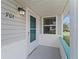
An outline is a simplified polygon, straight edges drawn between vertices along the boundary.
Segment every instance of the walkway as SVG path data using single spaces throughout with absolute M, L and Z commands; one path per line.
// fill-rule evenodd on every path
M 41 44 L 33 53 L 29 55 L 27 59 L 61 59 L 59 49 L 57 48 L 45 46 L 41 46 Z

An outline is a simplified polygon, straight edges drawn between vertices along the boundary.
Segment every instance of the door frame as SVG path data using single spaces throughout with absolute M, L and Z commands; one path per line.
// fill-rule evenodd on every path
M 27 23 L 28 27 L 28 54 L 29 54 L 39 45 L 37 37 L 38 34 L 37 27 L 36 25 L 36 40 L 34 40 L 34 41 L 30 43 L 30 15 L 36 18 L 36 24 L 37 26 L 37 21 L 38 17 L 37 16 L 34 12 L 29 9 L 28 9 L 27 13 L 28 11 L 28 20 L 27 18 L 28 22 L 28 25 Z

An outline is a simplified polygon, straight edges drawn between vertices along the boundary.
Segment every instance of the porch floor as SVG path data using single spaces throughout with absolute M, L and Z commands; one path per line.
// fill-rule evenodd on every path
M 29 55 L 27 59 L 61 59 L 59 48 L 52 47 L 46 46 L 41 46 L 41 45 L 36 49 Z

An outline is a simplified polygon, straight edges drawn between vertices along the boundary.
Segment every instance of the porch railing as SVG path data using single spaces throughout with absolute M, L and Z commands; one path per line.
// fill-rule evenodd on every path
M 63 38 L 61 37 L 59 37 L 59 41 L 63 48 L 65 52 L 67 59 L 70 59 L 70 48 Z

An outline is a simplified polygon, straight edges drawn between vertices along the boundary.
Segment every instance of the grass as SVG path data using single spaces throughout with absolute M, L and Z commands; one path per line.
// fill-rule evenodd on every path
M 70 32 L 64 32 L 63 38 L 70 47 Z

